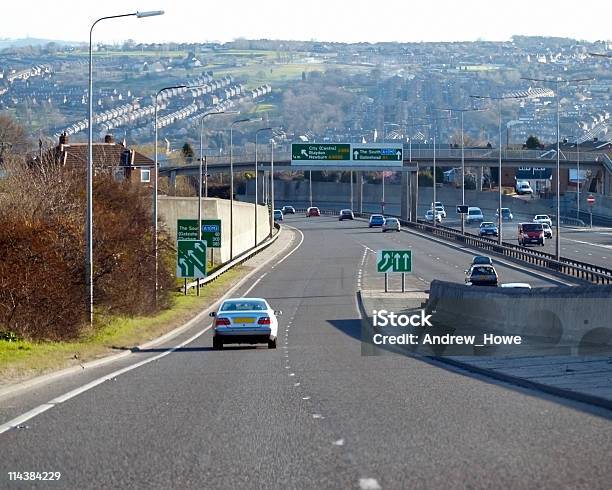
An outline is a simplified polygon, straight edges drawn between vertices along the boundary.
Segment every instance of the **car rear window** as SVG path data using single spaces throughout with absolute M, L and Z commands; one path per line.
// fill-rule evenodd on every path
M 493 275 L 494 273 L 493 269 L 489 267 L 474 267 L 472 273 L 472 275 Z
M 535 223 L 530 223 L 526 224 L 523 224 L 522 227 L 524 232 L 528 232 L 541 231 L 543 230 L 543 226 L 541 224 Z
M 477 214 L 481 214 L 481 211 L 477 209 L 471 209 L 473 210 L 468 210 L 468 214 L 472 215 Z
M 224 302 L 220 310 L 221 311 L 231 312 L 232 311 L 262 311 L 267 309 L 266 304 L 262 301 L 249 301 L 233 300 L 229 300 Z

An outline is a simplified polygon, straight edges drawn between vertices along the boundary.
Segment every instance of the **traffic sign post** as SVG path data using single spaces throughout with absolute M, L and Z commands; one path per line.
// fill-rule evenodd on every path
M 458 205 L 457 204 L 456 209 L 457 214 L 467 214 L 468 212 L 468 206 L 466 205 Z
M 294 143 L 292 146 L 292 163 L 297 162 L 300 164 L 324 163 L 328 161 L 341 162 L 347 162 L 351 160 L 351 144 L 328 144 L 310 143 L 306 144 L 300 143 Z
M 595 203 L 595 198 L 593 195 L 589 195 L 587 199 L 587 203 L 589 204 L 590 214 L 590 228 L 592 228 L 592 220 L 593 222 L 592 213 L 592 208 Z
M 220 219 L 203 219 L 201 222 L 201 239 L 206 243 L 209 248 L 221 248 L 221 231 L 222 231 Z M 198 233 L 197 220 L 193 219 L 179 219 L 177 222 L 177 240 L 198 240 Z
M 351 147 L 352 161 L 366 161 L 370 162 L 375 161 L 386 161 L 403 162 L 403 146 L 394 144 L 381 144 L 377 145 L 367 144 L 353 144 Z
M 177 255 L 176 278 L 204 278 L 207 274 L 207 259 L 206 255 L 207 247 L 205 240 L 177 240 Z
M 412 273 L 412 250 L 379 250 L 377 253 L 377 272 L 385 274 L 385 292 L 388 292 L 388 273 L 402 273 L 402 292 L 405 292 L 405 273 Z

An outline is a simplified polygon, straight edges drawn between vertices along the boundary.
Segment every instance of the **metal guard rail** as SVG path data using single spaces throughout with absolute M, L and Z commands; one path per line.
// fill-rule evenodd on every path
M 213 281 L 233 267 L 242 263 L 269 246 L 275 242 L 280 234 L 280 227 L 276 222 L 274 225 L 277 231 L 274 235 L 255 247 L 247 250 L 233 259 L 232 261 L 227 262 L 219 267 L 211 274 L 204 278 L 188 283 L 187 284 L 187 290 L 197 287 L 199 280 L 199 285 L 202 286 Z M 182 286 L 178 289 L 184 291 L 185 287 Z
M 541 267 L 573 277 L 597 284 L 612 284 L 612 270 L 604 267 L 575 260 L 570 258 L 562 257 L 558 262 L 553 254 L 532 249 L 507 242 L 500 244 L 494 239 L 482 237 L 466 232 L 464 237 L 458 230 L 441 225 L 432 226 L 421 221 L 414 223 L 400 220 L 403 225 L 465 244 L 512 258 L 533 265 Z

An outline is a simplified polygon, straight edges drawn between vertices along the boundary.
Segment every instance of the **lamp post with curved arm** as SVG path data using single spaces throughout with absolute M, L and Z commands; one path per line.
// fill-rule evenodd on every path
M 163 15 L 163 10 L 153 11 L 137 12 L 101 17 L 94 21 L 90 28 L 89 41 L 88 93 L 88 148 L 87 171 L 86 208 L 86 269 L 89 298 L 89 323 L 93 326 L 94 302 L 93 261 L 93 148 L 93 52 L 92 48 L 93 32 L 94 27 L 101 21 L 126 17 L 132 17 L 142 18 Z
M 499 153 L 498 168 L 498 243 L 502 245 L 503 237 L 503 232 L 502 225 L 503 227 L 502 206 L 502 102 L 505 100 L 530 98 L 530 95 L 517 95 L 491 96 L 471 95 L 469 96 L 475 99 L 486 99 L 498 101 L 499 131 L 499 146 L 498 151 Z
M 560 260 L 560 235 L 561 231 L 560 226 L 560 108 L 559 83 L 578 83 L 592 81 L 594 78 L 568 79 L 563 79 L 559 78 L 551 79 L 547 79 L 529 78 L 523 77 L 522 80 L 543 83 L 555 83 L 556 114 L 556 126 L 557 140 L 556 163 L 556 233 L 555 240 L 556 260 Z
M 258 139 L 259 133 L 266 131 L 272 131 L 272 127 L 267 127 L 258 129 L 255 133 L 255 180 L 254 203 L 255 208 L 254 213 L 254 246 L 257 246 L 258 208 L 258 144 Z
M 230 260 L 233 260 L 233 212 L 234 190 L 233 158 L 233 130 L 234 126 L 241 123 L 261 121 L 263 119 L 260 117 L 258 118 L 244 118 L 233 121 L 230 126 Z
M 449 111 L 452 115 L 452 111 L 461 113 L 460 119 L 461 123 L 461 151 L 462 173 L 462 205 L 465 205 L 465 166 L 464 143 L 464 113 L 469 112 L 480 112 L 485 111 L 488 109 L 470 108 L 435 108 L 435 110 L 442 111 Z M 465 232 L 465 215 L 461 213 L 461 231 L 463 235 Z

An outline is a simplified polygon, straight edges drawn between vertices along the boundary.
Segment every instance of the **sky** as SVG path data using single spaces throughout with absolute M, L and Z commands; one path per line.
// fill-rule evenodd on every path
M 0 38 L 19 38 L 30 37 L 70 41 L 88 41 L 90 24 L 99 17 L 148 10 L 165 10 L 164 16 L 141 19 L 131 18 L 105 21 L 96 26 L 93 39 L 103 42 L 121 42 L 129 38 L 139 42 L 224 42 L 239 38 L 260 39 L 314 40 L 332 42 L 362 42 L 469 41 L 480 40 L 499 41 L 508 40 L 514 35 L 533 35 L 567 37 L 589 41 L 610 40 L 612 36 L 610 25 L 612 2 L 603 0 L 584 4 L 575 0 L 356 0 L 201 0 L 197 1 L 173 0 L 71 0 L 13 0 L 3 1 L 0 17 Z

